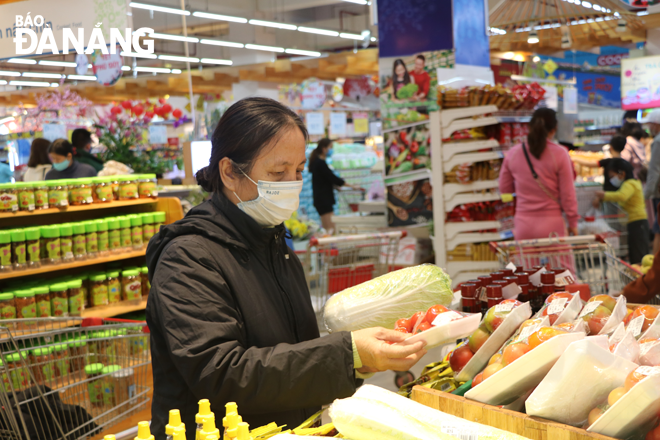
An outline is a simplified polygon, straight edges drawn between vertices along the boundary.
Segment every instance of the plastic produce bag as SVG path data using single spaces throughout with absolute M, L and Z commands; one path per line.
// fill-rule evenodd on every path
M 613 354 L 608 349 L 608 341 L 606 336 L 594 336 L 571 344 L 564 352 L 557 362 L 526 401 L 526 414 L 536 416 L 575 426 L 582 426 L 587 420 L 588 414 L 592 409 L 606 398 L 612 389 L 623 385 L 627 375 L 637 368 L 636 364 Z
M 615 232 L 607 223 L 603 217 L 603 213 L 598 209 L 590 208 L 585 215 L 585 221 L 578 222 L 578 235 L 596 235 L 611 232 Z
M 450 278 L 442 269 L 434 265 L 426 264 L 395 271 L 347 289 L 332 296 L 326 303 L 324 310 L 324 324 L 329 332 L 350 331 L 379 326 L 392 329 L 398 319 L 409 316 L 420 310 L 426 310 L 430 307 L 437 304 L 448 306 L 451 302 L 453 295 Z

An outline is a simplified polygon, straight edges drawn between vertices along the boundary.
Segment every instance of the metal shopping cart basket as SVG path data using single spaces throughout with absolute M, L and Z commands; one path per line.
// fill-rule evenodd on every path
M 396 231 L 392 232 L 334 236 L 323 238 L 311 238 L 306 251 L 298 254 L 302 261 L 314 309 L 318 316 L 322 313 L 323 307 L 328 296 L 341 291 L 389 272 L 392 268 L 398 250 L 400 238 L 406 237 L 406 231 Z
M 490 244 L 497 254 L 499 262 L 503 267 L 511 262 L 528 270 L 535 266 L 543 265 L 547 268 L 564 268 L 570 270 L 577 278 L 576 282 L 588 284 L 592 295 L 600 294 L 617 293 L 621 291 L 623 287 L 638 277 L 640 273 L 617 257 L 612 247 L 607 243 L 603 237 L 596 235 L 586 235 L 584 236 L 560 237 L 541 239 L 516 241 L 494 242 Z
M 0 438 L 30 440 L 65 440 L 84 439 L 101 432 L 104 427 L 112 425 L 144 408 L 148 402 L 147 371 L 150 366 L 149 336 L 146 323 L 126 320 L 86 318 L 37 318 L 33 319 L 4 320 L 0 322 L 1 365 L 0 412 Z

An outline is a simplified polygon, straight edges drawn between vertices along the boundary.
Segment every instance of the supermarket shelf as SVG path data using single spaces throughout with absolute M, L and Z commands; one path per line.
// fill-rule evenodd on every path
M 496 105 L 487 105 L 485 106 L 469 107 L 445 110 L 441 111 L 441 115 L 443 134 L 447 137 L 450 133 L 444 130 L 449 128 L 456 119 L 470 118 L 488 113 L 493 113 L 499 111 Z
M 90 307 L 82 311 L 82 318 L 94 317 L 99 318 L 108 318 L 131 312 L 145 310 L 147 302 L 148 300 L 144 299 L 140 301 L 123 301 L 119 303 L 105 306 Z
M 58 330 L 79 325 L 83 322 L 80 318 L 72 318 L 63 322 L 60 318 L 40 318 L 40 322 L 39 327 L 35 326 L 37 328 L 15 328 L 13 323 L 8 326 L 6 322 L 2 325 L 11 331 L 11 337 L 18 340 L 40 334 L 47 334 L 55 330 Z M 4 336 L 7 332 L 3 330 L 0 334 L 0 343 L 8 341 L 10 337 Z M 53 320 L 50 324 L 47 325 L 43 322 L 47 320 Z
M 457 195 L 450 200 L 445 202 L 445 211 L 449 212 L 457 206 L 468 203 L 475 203 L 500 200 L 502 196 L 497 192 L 491 192 L 493 193 L 479 194 L 481 193 L 467 194 L 461 194 Z
M 97 203 L 86 205 L 82 205 L 70 206 L 62 208 L 53 208 L 31 211 L 19 211 L 12 213 L 0 213 L 0 219 L 22 217 L 30 217 L 40 215 L 85 211 L 104 209 L 117 208 L 148 204 L 153 204 L 158 202 L 158 198 L 150 198 L 146 199 L 139 199 L 123 201 L 115 201 L 107 203 Z
M 468 119 L 463 119 L 455 121 L 449 125 L 446 129 L 443 130 L 443 136 L 447 138 L 456 131 L 469 129 L 484 126 L 495 125 L 499 123 L 497 118 L 493 117 L 482 117 L 484 118 Z
M 431 179 L 432 175 L 430 170 L 427 167 L 422 169 L 416 170 L 404 173 L 400 173 L 386 176 L 384 178 L 384 183 L 386 186 L 398 183 L 402 183 L 421 180 L 424 179 Z
M 470 183 L 466 184 L 456 183 L 451 183 L 443 185 L 445 200 L 449 200 L 457 194 L 459 193 L 475 191 L 488 189 L 499 188 L 499 180 L 487 180 L 485 181 L 477 181 Z
M 457 234 L 453 239 L 447 240 L 446 244 L 447 250 L 452 250 L 461 244 L 478 243 L 497 241 L 503 240 L 505 237 L 498 232 L 484 233 L 473 232 L 471 233 L 465 233 Z
M 500 265 L 498 261 L 460 261 L 456 262 L 447 262 L 447 272 L 451 279 L 455 279 L 456 275 L 462 272 L 481 272 L 483 276 L 483 274 L 500 268 Z
M 117 261 L 144 256 L 147 249 L 142 249 L 140 250 L 122 253 L 99 258 L 85 260 L 55 265 L 47 265 L 36 269 L 32 269 L 0 273 L 0 280 L 22 277 L 60 271 L 70 269 Z
M 530 122 L 532 117 L 530 116 L 495 116 L 499 123 L 528 123 Z
M 574 127 L 574 132 L 576 133 L 588 131 L 603 130 L 612 129 L 616 129 L 620 128 L 620 125 L 612 125 L 598 126 L 595 125 L 591 126 Z
M 425 121 L 420 121 L 413 123 L 408 124 L 387 129 L 386 130 L 382 130 L 383 133 L 387 133 L 397 131 L 426 124 L 430 123 L 430 120 L 423 120 Z
M 444 172 L 449 172 L 456 166 L 465 163 L 472 163 L 493 160 L 502 159 L 504 156 L 502 152 L 498 151 L 491 151 L 487 152 L 467 153 L 462 154 L 458 154 L 453 157 L 448 161 L 444 161 L 443 168 Z
M 454 155 L 459 154 L 494 148 L 498 148 L 500 145 L 495 139 L 490 139 L 485 141 L 468 141 L 448 142 L 442 144 L 442 151 L 444 162 L 452 159 Z
M 457 234 L 462 233 L 474 231 L 494 229 L 498 229 L 501 227 L 501 223 L 498 221 L 474 221 L 470 222 L 445 222 L 445 235 L 448 240 L 454 238 Z

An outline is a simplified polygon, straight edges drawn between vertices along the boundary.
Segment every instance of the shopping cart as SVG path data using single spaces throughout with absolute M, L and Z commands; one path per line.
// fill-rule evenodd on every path
M 2 365 L 0 369 L 1 380 L 0 397 L 0 438 L 31 440 L 70 440 L 87 438 L 143 409 L 149 401 L 147 379 L 150 357 L 148 329 L 145 322 L 87 318 L 36 318 L 32 319 L 2 320 L 0 328 L 0 337 Z
M 400 238 L 406 237 L 406 231 L 394 231 L 394 232 L 346 235 L 311 239 L 305 252 L 298 253 L 304 267 L 307 281 L 314 309 L 319 318 L 328 296 L 387 273 L 391 270 L 398 250 Z
M 588 284 L 592 295 L 618 293 L 629 283 L 642 274 L 617 257 L 612 247 L 603 237 L 596 235 L 586 235 L 584 236 L 560 237 L 530 240 L 497 242 L 490 243 L 498 256 L 498 260 L 503 267 L 511 262 L 526 269 L 541 265 L 547 268 L 564 268 L 570 270 L 576 277 L 578 283 Z

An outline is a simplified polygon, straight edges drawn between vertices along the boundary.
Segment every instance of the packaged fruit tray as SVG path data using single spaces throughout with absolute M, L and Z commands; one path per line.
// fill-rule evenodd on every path
M 461 339 L 468 336 L 477 329 L 481 320 L 481 313 L 475 314 L 461 314 L 463 317 L 444 323 L 440 322 L 428 329 L 409 337 L 405 342 L 407 344 L 416 342 L 422 340 L 427 343 L 425 348 L 427 349 L 450 343 L 454 343 L 457 339 Z M 451 311 L 447 313 L 459 315 L 457 312 Z M 442 317 L 443 313 L 437 316 Z
M 635 384 L 617 400 L 586 430 L 589 432 L 593 432 L 621 439 L 628 438 L 642 430 L 654 421 L 660 411 L 660 375 L 651 367 L 641 367 L 632 374 L 642 371 L 641 375 L 647 371 L 651 374 Z
M 571 343 L 585 338 L 585 334 L 581 332 L 574 332 L 555 336 L 520 357 L 510 364 L 485 379 L 477 386 L 466 393 L 465 398 L 493 405 L 506 405 L 514 401 L 539 384 Z
M 456 380 L 460 382 L 465 382 L 474 378 L 487 365 L 489 360 L 518 328 L 524 321 L 531 317 L 532 311 L 531 307 L 529 303 L 524 303 L 519 306 L 512 309 L 510 312 L 490 335 L 484 332 L 481 336 L 487 338 L 478 349 L 457 375 Z M 486 321 L 496 319 L 493 312 L 490 312 L 498 306 L 494 306 L 489 311 L 484 319 L 484 325 L 489 323 Z M 475 331 L 483 332 L 481 328 L 475 329 Z M 471 339 L 479 336 L 472 334 Z M 493 327 L 492 321 L 489 325 Z

